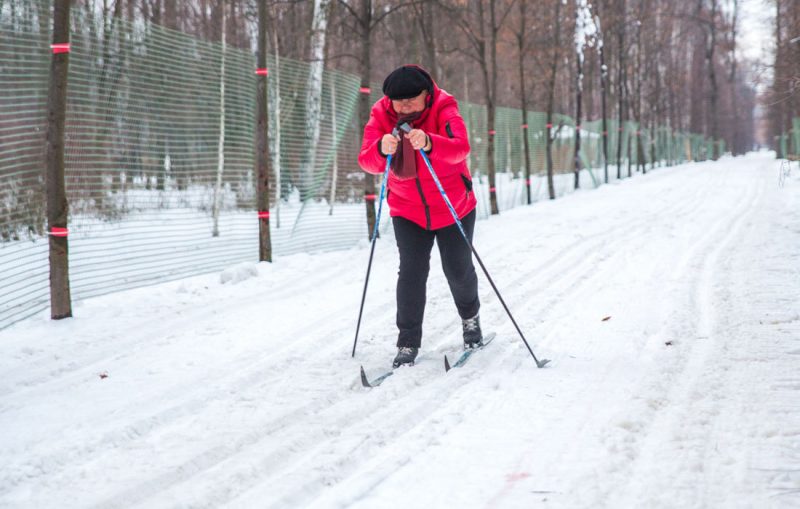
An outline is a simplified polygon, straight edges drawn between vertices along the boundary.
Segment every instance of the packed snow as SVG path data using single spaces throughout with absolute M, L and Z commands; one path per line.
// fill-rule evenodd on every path
M 378 388 L 366 389 L 359 382 L 360 365 L 373 378 L 388 369 L 395 352 L 394 289 L 398 260 L 390 230 L 378 240 L 356 357 L 350 357 L 370 244 L 332 253 L 282 256 L 273 264 L 234 264 L 220 272 L 80 301 L 71 320 L 49 321 L 46 311 L 0 332 L 0 507 L 281 507 L 357 508 L 800 507 L 800 169 L 796 166 L 779 186 L 781 164 L 769 152 L 666 168 L 552 201 L 503 212 L 476 225 L 475 246 L 537 356 L 553 362 L 538 370 L 490 286 L 480 274 L 483 328 L 498 338 L 463 367 L 444 373 L 443 356 L 456 357 L 460 350 L 460 324 L 434 249 L 421 354 L 415 367 L 403 367 Z

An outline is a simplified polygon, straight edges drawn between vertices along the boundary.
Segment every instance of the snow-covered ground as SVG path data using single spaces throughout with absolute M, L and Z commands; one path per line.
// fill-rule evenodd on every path
M 239 264 L 219 273 L 83 300 L 75 309 L 75 318 L 51 323 L 45 312 L 0 332 L 0 507 L 492 507 L 501 508 L 558 507 L 800 507 L 800 170 L 796 167 L 779 188 L 779 162 L 765 153 L 658 170 L 644 176 L 503 213 L 477 225 L 475 245 L 537 355 L 553 360 L 545 369 L 537 369 L 487 282 L 481 278 L 483 328 L 499 333 L 495 342 L 463 368 L 444 374 L 442 355 L 459 353 L 460 325 L 434 250 L 421 356 L 416 367 L 401 369 L 378 389 L 362 389 L 357 375 L 362 364 L 373 377 L 387 368 L 394 354 L 394 288 L 398 257 L 389 231 L 377 245 L 357 357 L 349 358 L 370 246 L 331 253 L 282 257 L 277 264 Z

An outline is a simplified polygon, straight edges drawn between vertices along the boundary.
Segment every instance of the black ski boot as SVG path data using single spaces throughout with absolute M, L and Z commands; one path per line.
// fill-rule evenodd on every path
M 393 367 L 397 368 L 404 364 L 413 365 L 418 353 L 419 349 L 415 347 L 398 347 L 398 351 L 397 355 L 394 359 L 393 363 Z
M 474 317 L 467 319 L 462 319 L 462 323 L 464 347 L 466 349 L 476 348 L 482 345 L 483 336 L 481 331 L 479 315 L 475 315 Z

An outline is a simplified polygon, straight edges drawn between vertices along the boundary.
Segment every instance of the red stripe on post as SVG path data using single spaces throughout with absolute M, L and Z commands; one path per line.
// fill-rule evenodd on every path
M 488 131 L 488 134 L 493 136 L 494 135 L 496 134 L 496 130 L 492 130 L 494 129 Z
M 522 129 L 528 129 L 529 125 L 528 127 L 528 124 L 523 124 L 521 125 Z
M 377 195 L 375 194 L 368 194 L 364 195 L 365 200 L 370 201 L 375 201 L 377 197 Z
M 71 49 L 70 43 L 55 43 L 50 46 L 52 50 L 53 54 L 69 53 Z
M 258 211 L 257 214 L 259 219 L 269 219 L 270 217 L 270 212 L 268 211 Z
M 576 125 L 576 128 L 575 126 L 576 131 L 580 131 L 581 129 L 581 125 Z
M 490 187 L 489 189 L 492 193 L 496 192 L 496 187 Z
M 257 68 L 255 72 L 256 75 L 264 76 L 268 76 L 268 68 Z
M 549 124 L 546 124 L 546 128 L 549 129 L 551 129 L 553 125 L 551 123 L 547 123 Z
M 607 136 L 608 135 L 608 131 L 604 131 L 602 132 L 603 136 Z
M 371 89 L 368 87 L 360 87 L 359 90 L 360 93 L 365 94 L 369 94 L 371 93 Z
M 57 227 L 51 227 L 50 232 L 49 230 L 48 235 L 50 235 L 54 237 L 67 237 L 69 233 L 68 229 L 67 228 Z

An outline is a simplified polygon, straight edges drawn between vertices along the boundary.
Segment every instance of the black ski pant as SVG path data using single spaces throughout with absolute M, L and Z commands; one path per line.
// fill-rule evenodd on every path
M 400 257 L 400 263 L 396 293 L 397 299 L 397 324 L 399 331 L 397 347 L 421 347 L 422 325 L 426 300 L 426 285 L 430 267 L 430 256 L 435 239 L 441 256 L 442 266 L 459 314 L 462 319 L 471 318 L 478 314 L 480 304 L 478 295 L 477 276 L 472 260 L 472 253 L 470 247 L 464 240 L 456 224 L 437 230 L 427 230 L 408 220 L 400 217 L 393 217 L 392 221 Z M 477 214 L 474 210 L 461 219 L 464 230 L 471 243 Z

